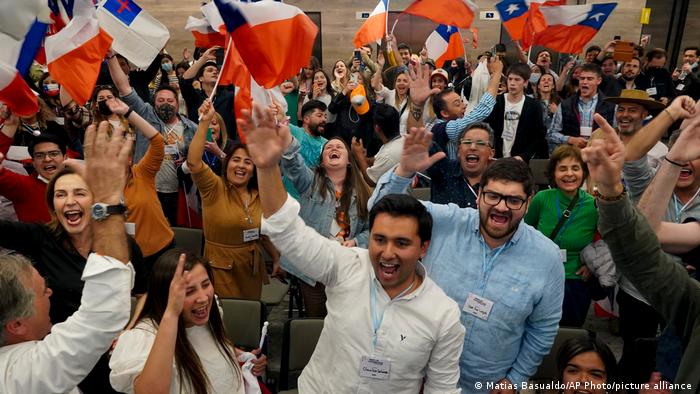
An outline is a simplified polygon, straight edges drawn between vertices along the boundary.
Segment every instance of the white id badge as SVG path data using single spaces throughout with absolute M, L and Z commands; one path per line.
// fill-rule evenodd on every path
M 391 362 L 387 359 L 375 356 L 362 356 L 360 365 L 359 374 L 361 377 L 370 378 L 381 380 L 388 380 L 390 376 L 390 370 Z
M 649 96 L 652 96 L 657 94 L 657 90 L 656 87 L 651 87 L 647 89 L 646 88 L 646 93 L 647 92 Z
M 565 249 L 560 249 L 560 254 L 561 262 L 563 263 L 567 262 L 567 250 Z
M 168 144 L 170 145 L 165 145 L 165 150 L 164 148 L 165 154 L 174 155 L 178 155 L 179 153 L 178 146 L 175 144 Z
M 246 242 L 254 241 L 259 239 L 259 230 L 258 228 L 254 228 L 252 229 L 244 230 L 243 233 L 243 241 Z
M 470 292 L 468 296 L 467 300 L 462 310 L 472 315 L 485 321 L 487 321 L 493 306 L 493 301 L 487 299 L 483 297 L 480 297 Z
M 685 87 L 686 86 L 682 83 L 680 83 L 676 86 L 676 90 L 681 91 L 683 91 Z
M 585 137 L 590 137 L 592 133 L 592 127 L 581 126 L 580 129 L 580 136 Z
M 132 222 L 126 222 L 125 225 L 125 230 L 128 235 L 135 236 L 136 224 Z

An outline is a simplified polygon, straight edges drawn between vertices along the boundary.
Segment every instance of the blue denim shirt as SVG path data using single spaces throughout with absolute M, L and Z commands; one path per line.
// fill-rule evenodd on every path
M 306 166 L 300 151 L 301 147 L 297 139 L 293 138 L 291 144 L 283 155 L 280 163 L 282 174 L 291 181 L 296 189 L 300 194 L 299 200 L 301 207 L 299 215 L 307 225 L 316 230 L 320 234 L 327 237 L 330 233 L 331 225 L 335 219 L 336 202 L 333 182 L 327 177 L 323 180 L 328 183 L 329 188 L 332 192 L 332 196 L 321 196 L 315 184 L 315 172 Z M 348 239 L 355 239 L 358 247 L 367 248 L 369 233 L 368 217 L 358 217 L 356 194 L 353 194 L 349 208 L 350 232 Z M 306 282 L 313 285 L 314 281 L 302 275 L 297 275 L 293 269 L 289 272 L 299 277 Z M 282 257 L 281 264 L 285 270 L 291 269 Z
M 492 301 L 493 305 L 487 320 L 483 320 L 463 311 L 460 320 L 467 329 L 460 364 L 460 387 L 467 393 L 488 392 L 486 382 L 495 382 L 505 377 L 519 386 L 535 373 L 544 356 L 548 354 L 556 336 L 561 315 L 564 292 L 564 270 L 558 248 L 553 242 L 532 227 L 522 222 L 510 240 L 496 250 L 491 250 L 485 243 L 479 229 L 479 210 L 460 207 L 454 204 L 445 205 L 422 201 L 432 216 L 433 224 L 431 244 L 423 261 L 428 270 L 428 275 L 453 299 L 464 308 L 469 292 Z M 411 179 L 398 177 L 392 169 L 381 177 L 369 202 L 370 207 L 383 196 L 393 193 L 405 193 Z M 481 390 L 475 388 L 475 382 L 482 382 Z

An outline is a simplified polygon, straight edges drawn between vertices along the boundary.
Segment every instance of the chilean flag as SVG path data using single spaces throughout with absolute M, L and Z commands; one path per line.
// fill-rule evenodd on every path
M 311 55 L 318 28 L 299 8 L 279 2 L 264 1 L 252 3 L 244 3 L 232 0 L 213 0 L 245 64 L 250 66 L 249 71 L 258 84 L 266 88 L 271 88 L 280 84 L 289 77 L 298 73 L 299 69 L 307 65 Z
M 0 101 L 4 103 L 16 114 L 20 116 L 30 116 L 36 114 L 39 110 L 38 104 L 36 96 L 23 79 L 15 68 L 0 61 Z
M 386 25 L 388 13 L 389 0 L 380 0 L 375 8 L 357 32 L 353 40 L 354 47 L 359 48 L 368 43 L 379 41 L 386 35 Z
M 429 35 L 425 43 L 425 46 L 427 50 L 428 58 L 435 60 L 435 63 L 438 68 L 442 67 L 445 61 L 453 60 L 464 55 L 464 49 L 460 32 L 458 28 L 451 26 L 441 24 Z
M 213 46 L 219 46 L 223 47 L 225 44 L 225 36 L 212 29 L 208 21 L 204 19 L 196 18 L 189 15 L 185 28 L 193 34 L 195 41 L 195 47 L 204 48 L 209 48 Z
M 436 23 L 460 27 L 465 29 L 470 27 L 477 9 L 476 4 L 471 0 L 415 0 L 411 5 L 402 12 L 429 19 Z
M 529 21 L 523 34 L 523 47 L 528 49 L 530 45 L 540 45 L 561 53 L 580 53 L 593 38 L 615 8 L 618 3 L 595 4 L 564 6 L 547 6 L 539 7 L 539 4 L 532 4 Z
M 50 74 L 62 85 L 78 105 L 84 105 L 90 97 L 98 77 L 102 61 L 112 44 L 112 37 L 99 27 L 95 12 L 89 0 L 82 0 L 92 7 L 84 13 L 75 16 L 66 27 L 59 32 L 46 38 L 45 45 L 47 61 Z
M 528 6 L 524 0 L 503 0 L 495 5 L 495 6 L 499 13 L 504 27 L 508 32 L 512 40 L 519 41 L 522 39 L 523 31 L 527 22 L 529 14 Z

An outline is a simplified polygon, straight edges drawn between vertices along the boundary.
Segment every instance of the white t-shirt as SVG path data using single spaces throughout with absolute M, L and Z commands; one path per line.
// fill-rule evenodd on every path
M 155 340 L 157 330 L 150 320 L 142 320 L 132 329 L 124 332 L 119 338 L 109 363 L 111 371 L 110 380 L 112 387 L 118 391 L 126 393 L 134 393 L 134 380 L 141 374 Z M 245 390 L 241 371 L 237 363 L 233 368 L 218 348 L 216 341 L 207 326 L 195 326 L 186 329 L 187 335 L 199 359 L 211 385 L 212 394 L 234 393 L 239 394 L 244 394 Z M 171 394 L 180 393 L 179 376 L 174 361 L 170 389 Z M 183 389 L 183 393 L 192 392 Z
M 504 119 L 502 136 L 503 142 L 503 158 L 511 157 L 511 152 L 516 135 L 516 133 L 525 99 L 524 94 L 519 102 L 512 103 L 510 102 L 506 93 L 505 98 Z

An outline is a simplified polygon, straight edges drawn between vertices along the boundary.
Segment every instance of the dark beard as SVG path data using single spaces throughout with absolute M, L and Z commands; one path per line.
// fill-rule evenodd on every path
M 625 81 L 632 81 L 636 79 L 636 76 L 628 76 L 623 74 L 622 77 Z
M 325 123 L 321 124 L 318 124 L 312 127 L 313 126 L 309 126 L 309 130 L 313 136 L 318 137 L 322 136 L 322 135 L 325 130 Z M 319 131 L 319 129 L 320 128 L 323 130 Z

